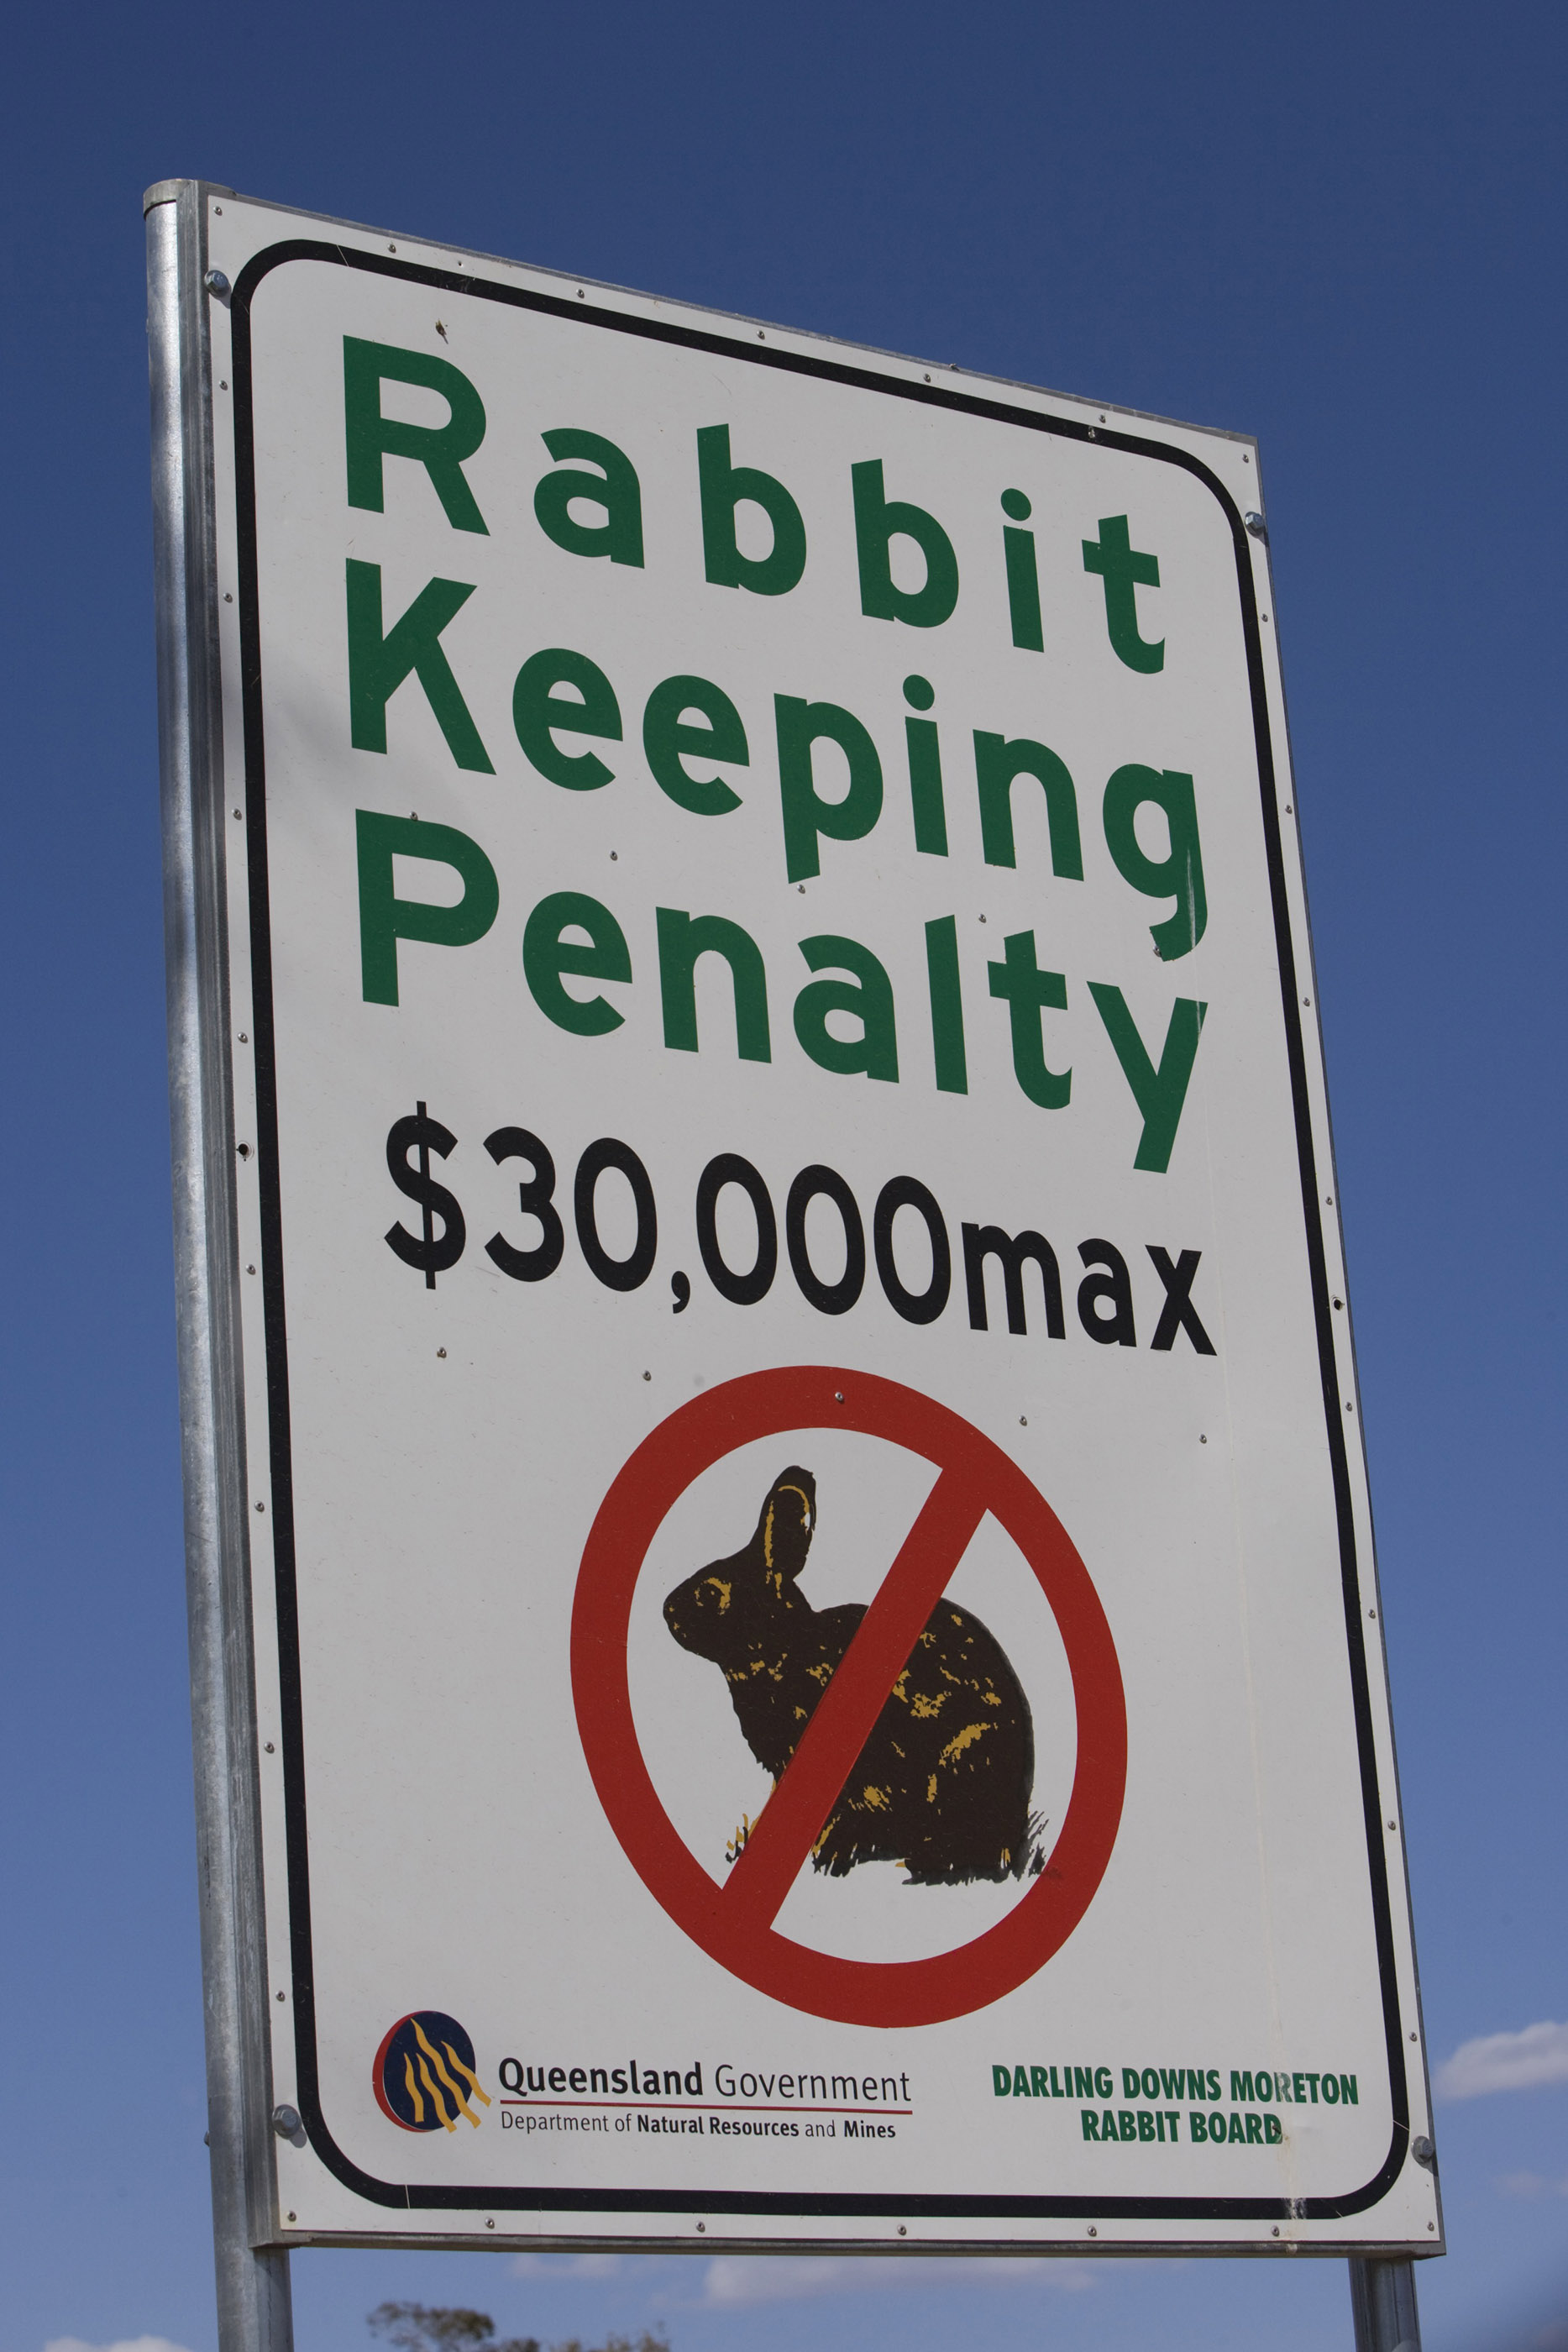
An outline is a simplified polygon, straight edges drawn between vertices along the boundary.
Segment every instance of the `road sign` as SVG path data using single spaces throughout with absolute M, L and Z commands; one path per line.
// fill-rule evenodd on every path
M 1303 891 L 1253 443 L 181 185 L 155 278 L 182 1323 L 217 2175 L 235 2241 L 1436 2252 L 1441 2243 L 1403 1846 Z

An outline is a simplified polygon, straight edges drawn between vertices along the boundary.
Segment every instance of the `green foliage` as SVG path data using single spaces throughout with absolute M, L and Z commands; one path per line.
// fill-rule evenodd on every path
M 537 2338 L 528 2337 L 495 2341 L 495 2321 L 486 2314 L 461 2307 L 427 2306 L 414 2302 L 387 2302 L 367 2315 L 371 2334 L 385 2337 L 397 2352 L 546 2352 Z M 576 2337 L 549 2347 L 549 2352 L 671 2352 L 666 2337 L 646 2330 L 637 2337 L 610 2335 L 602 2347 L 588 2347 Z

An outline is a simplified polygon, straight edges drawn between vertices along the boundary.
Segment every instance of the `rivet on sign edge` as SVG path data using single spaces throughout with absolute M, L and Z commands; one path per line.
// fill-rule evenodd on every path
M 1413 2030 L 1409 2035 L 1409 2039 L 1412 2043 L 1416 2042 L 1418 2036 Z
M 706 2223 L 698 2221 L 695 2225 L 695 2229 L 698 2233 L 706 2233 Z
M 1092 2238 L 1097 2237 L 1097 2230 L 1093 2225 L 1090 2225 L 1087 2234 Z
M 265 1744 L 265 1752 L 270 1754 L 275 1752 L 275 1744 L 269 1741 Z
M 907 2235 L 907 2230 L 906 2225 L 899 2225 L 898 2231 L 898 2234 L 903 2237 Z
M 436 1351 L 437 1358 L 444 1360 L 447 1357 L 447 1349 L 444 1347 L 440 1347 Z
M 496 2227 L 496 2223 L 493 2218 L 486 2220 L 486 2225 L 487 2229 L 494 2230 Z
M 843 1392 L 835 1392 L 834 1402 L 841 1404 L 844 1401 Z
M 287 2212 L 286 2219 L 290 2222 L 296 2221 L 297 2218 L 297 2214 L 292 2210 Z
M 258 1513 L 264 1512 L 266 1507 L 263 1501 L 258 1500 L 255 1505 L 255 1508 Z

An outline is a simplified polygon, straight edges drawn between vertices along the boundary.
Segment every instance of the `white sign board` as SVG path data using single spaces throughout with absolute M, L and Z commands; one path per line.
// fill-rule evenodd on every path
M 274 2094 L 303 2124 L 274 2145 L 279 2239 L 704 2244 L 1438 2250 L 1425 2063 L 1300 856 L 1252 443 L 208 194 L 211 383 L 228 1003 L 239 1301 Z

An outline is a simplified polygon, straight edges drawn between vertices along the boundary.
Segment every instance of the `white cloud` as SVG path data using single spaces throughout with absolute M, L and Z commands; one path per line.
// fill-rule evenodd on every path
M 51 2340 L 45 2346 L 45 2352 L 184 2352 L 184 2348 L 162 2336 L 144 2335 L 133 2339 L 120 2339 L 110 2345 L 101 2347 L 89 2344 L 82 2340 L 68 2336 Z
M 1540 2022 L 1515 2032 L 1479 2037 L 1464 2043 L 1437 2069 L 1434 2085 L 1440 2095 L 1455 2101 L 1502 2091 L 1520 2090 L 1568 2082 L 1568 2023 Z
M 606 2252 L 589 2252 L 576 2255 L 525 2253 L 516 2256 L 510 2265 L 513 2275 L 590 2278 L 604 2278 L 613 2275 L 619 2269 L 621 2257 Z
M 1023 2282 L 1081 2293 L 1092 2284 L 1092 2266 L 1082 2262 L 998 2256 L 949 2258 L 936 2266 L 904 2257 L 720 2256 L 707 2265 L 704 2302 L 731 2307 L 861 2291 L 928 2287 L 960 2275 L 976 2284 L 1007 2284 Z
M 1519 2171 L 1500 2177 L 1497 2185 L 1502 2193 L 1513 2198 L 1532 2199 L 1550 2196 L 1568 2199 L 1568 2178 L 1554 2180 L 1531 2171 Z

